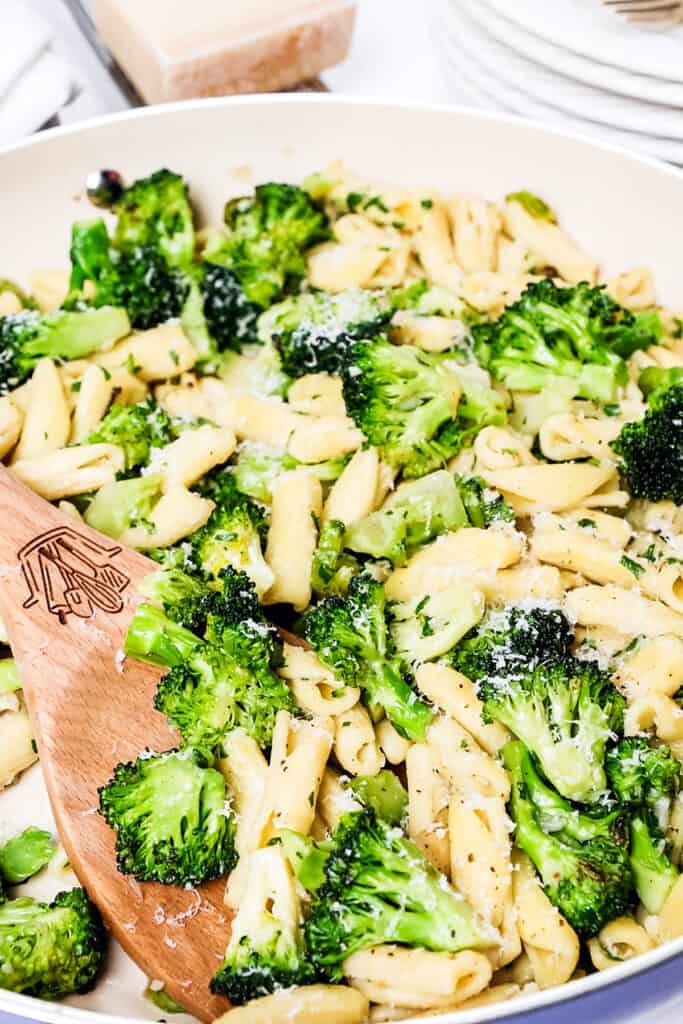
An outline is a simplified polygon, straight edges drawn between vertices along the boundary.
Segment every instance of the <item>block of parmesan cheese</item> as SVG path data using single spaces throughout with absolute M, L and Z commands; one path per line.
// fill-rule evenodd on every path
M 171 0 L 95 0 L 95 20 L 99 34 L 145 102 L 152 103 L 197 97 L 282 90 L 297 84 L 341 61 L 348 51 L 354 20 L 356 0 Z

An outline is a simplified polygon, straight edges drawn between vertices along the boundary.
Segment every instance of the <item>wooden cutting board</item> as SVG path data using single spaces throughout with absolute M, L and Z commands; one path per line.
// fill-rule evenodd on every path
M 230 94 L 279 91 L 291 87 L 342 61 L 349 49 L 355 13 L 355 0 L 189 0 L 95 0 L 95 21 L 100 37 L 113 53 L 114 58 L 147 103 Z

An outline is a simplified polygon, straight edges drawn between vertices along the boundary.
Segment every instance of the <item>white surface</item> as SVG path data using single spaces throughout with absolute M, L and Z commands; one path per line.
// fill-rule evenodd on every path
M 53 34 L 50 25 L 22 0 L 3 0 L 0 40 L 0 143 L 9 143 L 35 131 L 65 105 L 76 91 L 76 77 L 68 63 L 49 50 Z
M 495 73 L 487 69 L 476 53 L 467 50 L 461 39 L 457 47 L 452 40 L 446 39 L 445 44 L 457 75 L 467 89 L 481 97 L 481 103 L 491 109 L 502 109 L 550 124 L 565 127 L 569 130 L 660 159 L 683 165 L 683 142 L 619 129 L 572 115 L 554 105 L 555 93 L 549 89 L 550 103 L 524 92 L 526 81 L 522 80 L 523 87 L 501 78 L 497 68 Z
M 633 97 L 622 96 L 603 88 L 582 83 L 522 56 L 484 30 L 473 17 L 481 7 L 479 0 L 450 0 L 449 9 L 450 17 L 446 23 L 455 46 L 461 45 L 468 54 L 477 60 L 485 71 L 543 101 L 550 99 L 553 106 L 572 116 L 576 115 L 612 127 L 679 140 L 683 139 L 683 110 L 679 107 L 649 103 Z
M 467 13 L 494 37 L 510 48 L 543 66 L 583 82 L 621 94 L 658 103 L 683 106 L 683 84 L 669 82 L 629 71 L 586 58 L 525 30 L 487 5 L 486 0 L 467 0 Z
M 512 189 L 527 188 L 545 196 L 579 241 L 602 260 L 607 274 L 638 264 L 653 267 L 663 302 L 680 303 L 680 225 L 683 221 L 683 173 L 514 119 L 454 110 L 357 103 L 334 97 L 302 96 L 213 101 L 152 109 L 74 129 L 66 129 L 40 136 L 0 155 L 0 217 L 7 248 L 6 265 L 23 280 L 34 267 L 65 265 L 70 223 L 90 210 L 82 198 L 83 178 L 95 167 L 115 164 L 130 177 L 166 164 L 187 175 L 203 216 L 215 220 L 227 194 L 244 190 L 243 165 L 251 164 L 255 180 L 281 177 L 292 181 L 342 155 L 360 173 L 409 185 L 476 192 L 496 199 Z M 683 939 L 642 958 L 572 984 L 500 1006 L 437 1018 L 455 1024 L 476 1024 L 520 1014 L 531 1024 L 573 1024 L 577 1016 L 604 1024 L 676 1024 L 683 1016 L 679 961 L 662 963 L 683 947 Z M 108 1011 L 157 1018 L 159 1013 L 141 1000 L 141 979 L 117 956 L 110 966 L 105 985 L 77 1003 Z M 33 770 L 15 788 L 0 795 L 0 822 L 49 822 L 39 770 Z M 0 1008 L 41 1019 L 75 1024 L 89 1019 L 68 1005 L 55 1006 L 3 992 Z M 41 227 L 27 235 L 25 225 L 30 222 Z M 624 210 L 629 210 L 628 231 L 624 231 Z
M 479 0 L 531 33 L 554 43 L 600 62 L 669 81 L 683 83 L 683 25 L 669 30 L 648 30 L 628 21 L 607 7 L 599 0 L 500 0 L 499 0 Z

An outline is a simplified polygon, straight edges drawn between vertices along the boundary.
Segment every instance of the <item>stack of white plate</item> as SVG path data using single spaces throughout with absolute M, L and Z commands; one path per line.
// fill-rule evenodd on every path
M 444 22 L 441 37 L 446 50 L 448 72 L 455 92 L 482 107 L 505 110 L 573 129 L 666 160 L 683 165 L 683 27 L 653 29 L 633 24 L 595 0 L 443 0 Z

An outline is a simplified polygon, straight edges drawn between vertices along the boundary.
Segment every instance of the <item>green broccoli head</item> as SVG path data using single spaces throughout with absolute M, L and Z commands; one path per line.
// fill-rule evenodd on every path
M 275 671 L 282 662 L 283 644 L 276 629 L 264 619 L 253 584 L 246 574 L 227 567 L 221 574 L 222 590 L 212 589 L 178 570 L 159 572 L 143 583 L 145 593 L 163 605 L 164 610 L 149 604 L 139 604 L 130 623 L 125 646 L 126 654 L 141 660 L 170 667 L 171 671 L 160 681 L 155 701 L 156 708 L 165 714 L 186 742 L 197 748 L 213 751 L 232 728 L 242 727 L 263 749 L 270 746 L 276 717 L 279 710 L 296 711 L 290 689 Z
M 512 390 L 541 391 L 552 387 L 560 378 L 574 381 L 578 397 L 604 402 L 614 401 L 619 387 L 627 383 L 625 359 L 635 351 L 653 345 L 661 335 L 661 324 L 655 313 L 634 314 L 618 305 L 602 287 L 592 287 L 585 282 L 569 287 L 558 287 L 548 278 L 528 285 L 519 300 L 507 308 L 498 320 L 473 326 L 472 332 L 477 359 L 499 380 Z
M 382 508 L 353 523 L 346 532 L 345 545 L 352 550 L 378 558 L 389 558 L 395 566 L 403 564 L 416 548 L 443 533 L 456 530 L 467 524 L 467 516 L 453 476 L 447 470 L 438 470 L 416 480 L 402 483 L 385 502 Z
M 327 237 L 327 219 L 302 189 L 287 184 L 267 183 L 256 187 L 254 196 L 231 200 L 225 207 L 226 235 L 210 240 L 204 255 L 208 261 L 228 268 L 235 275 L 249 302 L 265 309 L 286 291 L 297 285 L 306 274 L 305 249 Z
M 212 992 L 226 995 L 232 1004 L 239 1005 L 280 990 L 313 983 L 319 973 L 305 950 L 301 922 L 301 909 L 292 871 L 280 847 L 272 846 L 257 851 L 250 855 L 244 894 L 237 914 L 231 924 L 231 935 L 224 962 L 211 984 Z
M 677 505 L 683 505 L 683 383 L 676 383 L 662 391 L 654 390 L 649 399 L 650 406 L 641 420 L 624 424 L 619 435 L 611 445 L 619 457 L 619 467 L 625 479 L 627 488 L 633 497 L 655 502 L 665 499 L 671 500 Z
M 273 482 L 280 473 L 296 469 L 304 465 L 286 451 L 255 442 L 245 442 L 238 448 L 236 463 L 231 469 L 234 474 L 238 490 L 264 504 L 271 502 Z M 313 464 L 305 464 L 308 471 L 315 474 L 323 484 L 332 482 L 340 476 L 348 461 L 348 457 L 344 456 Z
M 533 752 L 547 778 L 564 797 L 586 803 L 594 803 L 604 795 L 607 780 L 604 766 L 606 747 L 612 735 L 623 723 L 624 700 L 605 673 L 601 672 L 594 663 L 566 658 L 560 661 L 544 663 L 518 675 L 495 675 L 482 681 L 479 690 L 486 716 L 502 723 Z
M 106 306 L 99 309 L 76 311 L 60 311 L 44 315 L 31 309 L 0 318 L 0 394 L 4 394 L 20 385 L 32 372 L 38 362 L 46 356 L 58 361 L 79 359 L 110 348 L 130 332 L 130 322 L 125 309 Z
M 0 904 L 0 988 L 46 999 L 54 999 L 89 990 L 95 981 L 104 961 L 107 939 L 98 911 L 81 888 L 59 893 L 51 903 L 39 902 L 30 898 L 19 898 Z
M 326 846 L 322 882 L 314 893 L 309 915 L 304 926 L 306 941 L 312 959 L 331 980 L 341 979 L 343 961 L 354 952 L 390 941 L 437 951 L 455 952 L 463 949 L 481 949 L 496 944 L 496 933 L 479 920 L 470 906 L 429 863 L 415 845 L 403 835 L 402 830 L 378 819 L 371 809 L 344 814 L 331 840 Z
M 192 886 L 229 873 L 237 861 L 235 842 L 236 825 L 227 807 L 228 797 L 225 780 L 203 753 L 190 748 L 157 754 L 149 752 L 139 757 L 136 762 L 118 765 L 110 782 L 100 788 L 100 812 L 116 835 L 117 865 L 123 874 L 132 874 L 138 881 L 154 881 L 181 886 Z
M 541 783 L 528 750 L 518 741 L 512 741 L 503 748 L 502 756 L 512 784 L 510 812 L 515 825 L 515 843 L 529 856 L 542 880 L 547 896 L 582 937 L 594 936 L 607 922 L 623 914 L 634 903 L 634 892 L 627 845 L 622 830 L 609 820 L 591 825 L 588 816 L 582 815 L 588 822 L 588 834 L 581 840 L 567 830 L 566 825 L 576 813 L 569 805 L 559 802 L 559 820 L 554 820 L 555 830 L 539 823 L 539 817 L 547 813 L 547 806 L 537 807 L 535 800 Z
M 683 767 L 666 743 L 655 746 L 645 736 L 632 736 L 623 738 L 607 752 L 606 769 L 610 785 L 620 803 L 626 807 L 647 809 L 659 822 L 662 831 L 666 830 L 672 804 L 680 792 L 683 782 Z
M 683 767 L 666 744 L 655 746 L 644 736 L 622 738 L 607 754 L 606 765 L 608 779 L 617 798 L 629 815 L 631 835 L 631 865 L 639 898 L 650 913 L 656 914 L 660 912 L 679 875 L 678 868 L 670 861 L 670 846 L 667 835 L 673 804 L 680 792 L 683 779 Z
M 162 496 L 164 480 L 161 474 L 149 474 L 142 476 L 119 480 L 100 488 L 85 509 L 84 518 L 88 525 L 114 539 L 120 539 L 129 528 L 143 527 L 152 532 L 153 528 L 151 517 L 155 506 Z
M 483 479 L 476 477 L 459 477 L 456 482 L 459 494 L 464 506 L 470 525 L 477 528 L 485 528 L 495 522 L 515 522 L 515 513 L 511 506 L 497 490 L 488 487 Z
M 390 639 L 386 615 L 386 600 L 383 585 L 364 571 L 352 579 L 346 597 L 331 596 L 324 599 L 303 616 L 303 634 L 322 660 L 348 685 L 361 687 L 371 702 L 380 705 L 397 730 L 414 741 L 423 741 L 432 716 L 430 708 L 418 696 L 405 679 L 401 663 L 389 653 Z
M 218 579 L 223 569 L 229 567 L 246 572 L 253 583 L 260 598 L 272 585 L 275 576 L 263 557 L 262 544 L 267 527 L 263 509 L 238 489 L 235 474 L 224 469 L 216 473 L 210 474 L 199 486 L 200 493 L 214 501 L 217 505 L 206 524 L 193 534 L 190 539 L 191 550 L 189 556 L 190 562 L 205 579 Z
M 452 653 L 453 665 L 471 680 L 478 682 L 497 677 L 519 676 L 543 663 L 564 660 L 570 655 L 574 636 L 570 623 L 560 609 L 542 604 L 527 603 L 490 611 L 482 623 L 463 640 Z
M 88 443 L 107 443 L 117 445 L 123 449 L 125 457 L 125 466 L 127 471 L 148 464 L 152 449 L 162 447 L 172 441 L 174 437 L 171 420 L 161 407 L 152 398 L 133 405 L 113 405 L 94 431 L 88 438 Z
M 297 377 L 317 372 L 338 373 L 343 365 L 345 351 L 355 340 L 378 335 L 387 325 L 394 310 L 386 293 L 357 289 L 332 295 L 322 292 L 311 292 L 293 296 L 274 306 L 262 315 L 259 321 L 259 335 L 263 341 L 272 341 L 280 352 L 283 368 L 290 377 Z
M 181 176 L 166 169 L 161 169 L 145 178 L 139 179 L 126 188 L 114 203 L 112 208 L 117 220 L 114 236 L 114 246 L 121 251 L 148 247 L 159 252 L 169 267 L 185 267 L 193 260 L 195 239 L 192 210 L 187 185 Z
M 132 325 L 140 329 L 148 329 L 180 315 L 188 291 L 188 281 L 180 269 L 167 263 L 165 256 L 153 243 L 128 245 L 120 249 L 112 248 L 105 224 L 101 219 L 77 222 L 73 225 L 70 251 L 72 267 L 69 295 L 66 304 L 68 308 L 81 308 L 88 303 L 98 307 L 111 305 L 124 307 L 127 311 Z M 86 281 L 94 287 L 94 295 L 86 301 L 84 288 Z
M 461 390 L 460 381 L 443 357 L 426 353 L 410 346 L 396 346 L 384 340 L 361 340 L 350 346 L 342 371 L 344 397 L 348 412 L 371 443 L 379 448 L 385 461 L 408 477 L 418 477 L 441 467 L 461 446 L 460 438 L 452 436 Z

